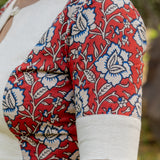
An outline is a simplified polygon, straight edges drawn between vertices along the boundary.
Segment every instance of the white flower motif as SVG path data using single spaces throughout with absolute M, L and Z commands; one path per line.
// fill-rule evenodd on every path
M 43 122 L 41 126 L 39 131 L 35 134 L 35 138 L 38 139 L 49 148 L 53 150 L 51 151 L 55 151 L 58 147 L 59 148 L 60 145 L 62 141 L 66 140 L 68 136 L 68 132 L 61 127 L 53 126 L 55 125 L 48 123 L 50 122 Z
M 128 59 L 129 59 L 129 53 L 124 50 L 123 50 L 116 44 L 114 43 L 113 42 L 104 56 L 99 58 L 99 60 L 95 62 L 95 64 L 97 71 L 98 71 L 105 75 L 104 77 L 107 82 L 113 84 L 111 85 L 115 86 L 121 82 L 123 78 L 124 79 L 127 78 L 132 74 Z
M 131 23 L 136 30 L 137 28 L 137 30 L 134 36 L 133 35 L 134 40 L 138 43 L 137 44 L 143 48 L 143 52 L 144 51 L 146 50 L 147 42 L 146 38 L 147 40 L 146 35 L 146 28 L 143 21 L 141 17 L 139 17 L 139 18 L 132 21 Z
M 122 44 L 125 45 L 126 43 L 129 44 L 128 37 L 125 35 L 123 35 L 122 38 Z
M 129 23 L 128 19 L 123 19 L 123 23 L 125 28 L 129 28 L 130 26 L 130 21 Z
M 73 55 L 73 59 L 72 57 L 73 60 L 78 58 L 81 52 L 81 47 L 78 47 L 78 49 L 72 49 L 71 51 L 71 55 Z
M 77 42 L 84 43 L 87 36 L 88 36 L 89 32 L 90 29 L 94 29 L 95 27 L 94 20 L 95 22 L 95 15 L 94 10 L 96 9 L 92 8 L 86 8 L 88 9 L 83 9 L 82 11 L 78 13 L 76 21 L 76 23 L 72 25 L 71 32 L 72 37 L 71 41 L 73 42 L 73 41 Z
M 125 107 L 126 107 L 127 101 L 124 97 L 119 97 L 118 99 L 118 103 L 120 108 Z
M 88 94 L 88 89 L 81 89 L 77 86 L 75 86 L 75 92 L 74 90 L 75 94 L 75 103 L 76 111 L 76 115 L 79 116 L 81 115 L 82 116 L 84 112 L 90 111 L 89 110 L 89 108 L 87 104 L 88 104 L 89 95 Z
M 62 101 L 63 101 L 63 99 L 59 97 L 57 97 L 53 99 L 52 103 L 54 106 L 55 107 L 60 106 Z
M 141 117 L 142 111 L 142 86 L 138 91 L 138 93 L 136 94 L 134 94 L 130 97 L 129 101 L 134 107 L 135 105 L 135 109 L 137 110 L 137 116 L 140 117 Z
M 25 58 L 24 63 L 28 63 L 32 62 L 33 56 L 31 53 L 30 55 Z
M 5 90 L 5 94 L 3 98 L 3 105 L 4 115 L 9 117 L 10 119 L 14 120 L 17 115 L 18 115 L 18 111 L 21 110 L 21 111 L 24 110 L 23 104 L 24 98 L 24 90 L 17 87 L 14 87 L 12 83 L 9 81 Z
M 51 40 L 54 35 L 55 27 L 53 26 L 49 28 L 47 32 L 44 33 L 41 39 L 38 44 L 37 43 L 33 50 L 34 55 L 35 54 L 37 54 L 41 51 L 41 49 L 42 51 L 45 46 L 47 47 L 50 47 L 51 45 L 50 40 L 51 42 Z
M 48 87 L 46 88 L 50 89 L 56 86 L 58 82 L 66 79 L 67 78 L 66 75 L 54 74 L 49 73 L 45 72 L 43 72 L 39 71 L 37 74 L 38 77 L 41 78 L 41 83 L 45 86 L 43 87 Z
M 130 4 L 130 0 L 113 0 L 111 1 L 119 7 L 117 8 L 121 8 L 124 7 L 125 4 L 129 5 Z
M 68 10 L 67 15 L 71 20 L 75 21 L 76 19 L 76 17 L 75 16 L 78 11 L 82 9 L 81 8 L 82 4 L 81 3 L 77 3 L 79 4 L 68 5 Z

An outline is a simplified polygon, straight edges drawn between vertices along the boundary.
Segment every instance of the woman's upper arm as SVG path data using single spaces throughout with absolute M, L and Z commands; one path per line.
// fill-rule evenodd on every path
M 142 109 L 142 78 L 143 66 L 142 55 L 144 54 L 146 46 L 145 27 L 141 18 L 131 2 L 122 0 L 118 1 L 110 0 L 94 1 L 88 1 L 81 6 L 76 8 L 74 4 L 69 7 L 72 12 L 70 28 L 71 32 L 68 36 L 69 41 L 68 46 L 69 67 L 73 85 L 76 114 L 77 130 L 80 152 L 80 156 L 82 160 L 93 159 L 93 158 L 102 159 L 106 158 L 115 160 L 118 159 L 131 159 L 135 160 L 137 156 L 140 130 Z M 74 9 L 78 10 L 75 15 Z

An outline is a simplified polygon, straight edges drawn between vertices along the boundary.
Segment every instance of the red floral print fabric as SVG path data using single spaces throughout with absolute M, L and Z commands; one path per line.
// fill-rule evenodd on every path
M 146 46 L 145 27 L 141 17 L 133 5 L 130 0 L 89 0 L 85 1 L 69 0 L 64 9 L 57 17 L 51 27 L 45 32 L 43 36 L 30 53 L 24 62 L 15 69 L 10 76 L 4 92 L 3 103 L 3 107 L 5 119 L 12 133 L 19 139 L 24 159 L 42 159 L 46 160 L 53 159 L 63 160 L 67 159 L 76 160 L 80 159 L 79 154 L 77 135 L 75 122 L 77 118 L 95 114 L 114 114 L 134 117 L 140 119 L 142 107 L 142 83 L 143 63 L 142 59 Z

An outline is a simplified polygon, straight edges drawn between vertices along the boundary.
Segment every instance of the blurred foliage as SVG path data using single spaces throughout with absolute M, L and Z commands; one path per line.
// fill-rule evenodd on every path
M 158 36 L 158 30 L 156 30 L 152 28 L 148 29 L 147 33 L 148 31 L 148 35 L 150 38 L 150 40 L 153 40 L 157 38 Z
M 146 113 L 145 103 L 143 100 L 143 108 L 142 125 L 141 132 L 140 145 L 139 149 L 138 160 L 160 160 L 160 144 L 158 144 L 158 143 L 153 135 L 151 130 L 148 124 L 149 124 L 149 120 Z
M 157 29 L 158 25 L 160 22 L 160 0 L 132 0 L 133 3 L 140 13 L 143 18 L 145 22 L 146 26 L 152 28 L 152 27 Z
M 0 0 L 0 8 L 8 1 L 6 0 Z

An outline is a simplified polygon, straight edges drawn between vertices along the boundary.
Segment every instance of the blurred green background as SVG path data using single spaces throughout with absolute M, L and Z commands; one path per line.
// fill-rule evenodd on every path
M 147 52 L 144 57 L 145 66 L 144 69 L 144 85 L 147 81 L 147 76 L 149 65 L 148 66 L 151 55 L 150 54 L 150 49 L 149 49 L 153 43 L 157 41 L 156 39 L 160 36 L 160 0 L 132 0 L 133 3 L 140 13 L 143 18 L 145 23 L 147 27 L 148 48 Z M 154 133 L 154 131 L 150 125 L 150 120 L 147 113 L 147 105 L 145 100 L 143 100 L 143 108 L 142 125 L 141 136 L 139 152 L 138 160 L 160 160 L 160 141 L 159 143 Z M 2 5 L 8 0 L 0 0 L 0 7 L 2 7 Z M 160 128 L 160 122 L 159 125 L 158 127 Z
M 0 9 L 2 7 L 5 2 L 7 2 L 7 0 L 0 0 Z

